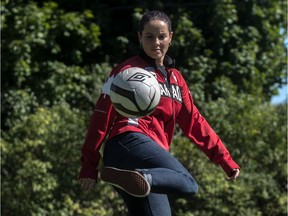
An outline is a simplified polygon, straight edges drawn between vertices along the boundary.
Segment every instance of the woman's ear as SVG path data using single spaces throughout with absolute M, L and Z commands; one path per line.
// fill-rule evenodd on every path
M 169 35 L 170 39 L 170 44 L 172 42 L 173 32 L 171 31 Z

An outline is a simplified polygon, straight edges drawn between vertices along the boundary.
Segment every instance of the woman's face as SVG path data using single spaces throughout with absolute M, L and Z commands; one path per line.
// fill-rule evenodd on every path
M 157 65 L 163 65 L 163 62 L 165 55 L 167 52 L 171 42 L 173 33 L 169 31 L 168 26 L 164 21 L 158 20 L 153 20 L 147 23 L 146 23 L 142 32 L 138 32 L 138 35 L 140 43 L 142 43 L 142 46 L 146 54 L 150 57 L 154 59 L 155 59 Z

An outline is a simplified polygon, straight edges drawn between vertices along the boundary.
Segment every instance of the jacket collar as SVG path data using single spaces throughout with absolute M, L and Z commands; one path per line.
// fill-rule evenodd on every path
M 156 68 L 157 66 L 155 60 L 147 55 L 143 49 L 144 48 L 141 48 L 140 53 L 139 55 L 145 60 L 149 63 L 154 67 Z M 164 64 L 165 67 L 170 68 L 175 68 L 175 60 L 170 57 L 167 55 L 165 55 L 163 64 Z

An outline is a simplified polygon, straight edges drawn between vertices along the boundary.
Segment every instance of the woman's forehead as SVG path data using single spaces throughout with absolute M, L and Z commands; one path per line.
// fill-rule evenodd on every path
M 144 27 L 143 31 L 145 32 L 156 33 L 165 32 L 169 32 L 167 23 L 161 20 L 154 20 L 147 22 Z

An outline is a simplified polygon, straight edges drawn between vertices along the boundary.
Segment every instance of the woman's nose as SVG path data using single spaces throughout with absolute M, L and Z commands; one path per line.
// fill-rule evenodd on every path
M 157 38 L 155 38 L 154 43 L 158 45 L 160 44 L 160 40 Z

